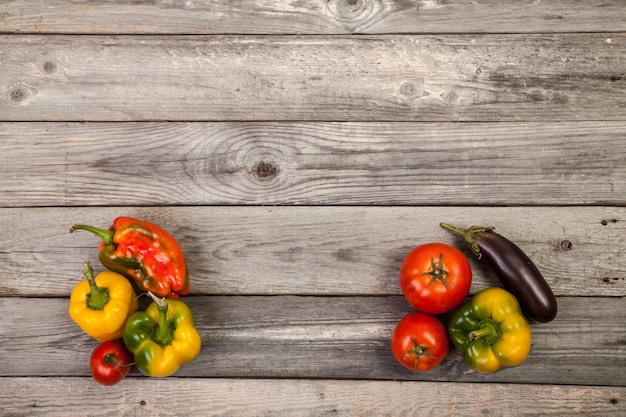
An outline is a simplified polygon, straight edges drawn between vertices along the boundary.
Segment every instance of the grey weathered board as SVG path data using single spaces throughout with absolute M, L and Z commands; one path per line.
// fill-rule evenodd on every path
M 397 0 L 319 0 L 291 1 L 255 0 L 238 1 L 226 0 L 154 0 L 148 1 L 126 0 L 93 0 L 87 1 L 49 0 L 4 0 L 1 10 L 0 22 L 7 31 L 18 33 L 118 34 L 123 33 L 174 34 L 348 34 L 361 33 L 378 34 L 417 33 L 528 33 L 616 31 L 626 31 L 626 12 L 622 0 L 591 0 L 583 2 L 572 0 L 521 0 L 510 2 L 483 0 Z
M 4 120 L 23 121 L 249 120 L 434 121 L 529 121 L 626 120 L 624 90 L 626 86 L 626 38 L 620 34 L 593 33 L 589 34 L 426 35 L 352 36 L 188 36 L 174 38 L 166 36 L 74 36 L 0 35 L 0 72 L 4 73 L 0 103 Z
M 315 1 L 129 0 L 8 0 L 0 3 L 0 317 L 0 414 L 8 416 L 146 416 L 267 415 L 321 416 L 552 415 L 623 416 L 626 412 L 626 3 L 622 0 L 487 1 L 339 0 Z M 398 268 L 406 252 L 420 243 L 439 241 L 463 247 L 461 240 L 438 226 L 441 220 L 462 226 L 491 225 L 520 245 L 539 266 L 558 298 L 559 315 L 552 323 L 533 323 L 532 353 L 524 365 L 485 376 L 472 372 L 455 348 L 439 367 L 427 373 L 412 373 L 395 362 L 388 348 L 394 324 L 411 310 L 397 284 Z M 143 218 L 162 225 L 180 241 L 188 260 L 193 288 L 188 298 L 204 342 L 198 358 L 167 379 L 147 378 L 135 370 L 116 387 L 102 387 L 91 379 L 87 359 L 96 344 L 67 317 L 68 297 L 88 259 L 101 271 L 96 254 L 97 239 L 85 232 L 68 233 L 70 225 L 80 222 L 105 227 L 119 214 Z M 474 272 L 471 293 L 499 283 L 492 271 L 466 251 Z
M 0 206 L 101 205 L 179 205 L 254 204 L 447 205 L 524 205 L 625 204 L 626 198 L 626 122 L 454 123 L 278 123 L 274 122 L 162 123 L 0 123 L 0 139 L 5 147 L 3 156 L 12 162 L 12 169 L 0 171 Z
M 219 377 L 408 380 L 559 384 L 570 385 L 626 385 L 626 351 L 623 347 L 626 331 L 626 303 L 620 298 L 559 297 L 559 312 L 564 318 L 544 325 L 534 324 L 531 354 L 522 367 L 486 375 L 477 374 L 467 367 L 459 350 L 454 349 L 438 367 L 427 373 L 415 373 L 402 368 L 390 354 L 389 339 L 395 325 L 411 309 L 402 296 L 377 297 L 249 296 L 188 296 L 185 300 L 192 310 L 204 343 L 201 353 L 191 365 L 180 368 L 176 377 Z M 66 299 L 16 298 L 0 298 L 0 313 L 11 324 L 5 324 L 0 346 L 5 355 L 19 354 L 20 361 L 8 361 L 2 365 L 4 376 L 78 376 L 89 374 L 89 356 L 95 344 L 66 315 L 68 304 Z M 28 315 L 23 314 L 37 304 L 37 309 Z M 69 367 L 65 358 L 72 358 L 74 365 Z M 15 339 L 22 341 L 16 346 Z
M 70 236 L 69 229 L 75 222 L 107 227 L 109 220 L 121 215 L 150 219 L 168 230 L 179 239 L 188 259 L 193 295 L 280 295 L 291 294 L 329 296 L 338 295 L 401 295 L 397 274 L 403 258 L 411 248 L 421 243 L 439 241 L 465 248 L 462 240 L 438 226 L 441 221 L 467 226 L 474 224 L 493 226 L 523 248 L 545 274 L 547 280 L 558 296 L 621 297 L 626 291 L 623 267 L 626 262 L 626 208 L 618 207 L 356 207 L 267 207 L 195 206 L 191 207 L 113 207 L 3 208 L 0 223 L 4 238 L 0 242 L 0 261 L 11 269 L 0 269 L 1 289 L 5 295 L 25 297 L 66 296 L 81 277 L 82 266 L 87 259 L 97 265 L 97 238 L 82 230 Z M 465 251 L 473 267 L 473 292 L 499 283 L 492 271 Z M 41 279 L 42 265 L 46 266 L 45 279 Z M 23 236 L 37 236 L 27 240 Z

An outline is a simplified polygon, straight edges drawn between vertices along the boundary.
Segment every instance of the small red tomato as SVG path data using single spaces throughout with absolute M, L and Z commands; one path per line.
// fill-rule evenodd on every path
M 108 386 L 113 385 L 121 381 L 129 372 L 133 364 L 133 357 L 132 353 L 128 351 L 124 344 L 121 340 L 113 340 L 104 342 L 99 345 L 93 350 L 90 361 L 90 366 L 93 378 L 99 383 Z
M 469 262 L 462 252 L 454 247 L 441 243 L 428 243 L 414 248 L 405 258 L 401 266 L 399 275 L 401 288 L 406 299 L 417 310 L 431 314 L 440 314 L 450 311 L 462 302 L 468 294 L 471 286 L 472 274 Z
M 409 369 L 421 372 L 427 371 L 438 365 L 446 356 L 449 350 L 449 341 L 446 327 L 435 317 L 424 313 L 414 312 L 405 316 L 397 325 L 392 335 L 391 342 L 392 353 L 397 361 L 405 367 Z

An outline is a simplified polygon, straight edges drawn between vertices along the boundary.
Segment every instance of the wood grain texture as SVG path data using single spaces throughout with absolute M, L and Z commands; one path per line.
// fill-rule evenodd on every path
M 512 123 L 269 123 L 250 122 L 180 123 L 0 123 L 0 140 L 3 147 L 0 174 L 0 206 L 152 205 L 281 204 L 429 205 L 521 205 L 626 204 L 626 122 Z
M 532 322 L 533 330 L 531 354 L 522 366 L 486 375 L 475 373 L 465 363 L 459 350 L 452 348 L 444 361 L 436 368 L 426 373 L 417 373 L 407 370 L 397 363 L 391 354 L 389 344 L 394 327 L 404 315 L 414 311 L 401 296 L 379 297 L 214 296 L 184 298 L 194 314 L 194 320 L 203 340 L 202 350 L 190 365 L 183 366 L 176 372 L 175 377 L 213 378 L 218 377 L 273 378 L 409 380 L 556 384 L 626 386 L 626 375 L 623 371 L 626 364 L 626 298 L 559 297 L 559 314 L 553 322 L 542 324 Z M 89 376 L 89 357 L 97 342 L 83 333 L 67 314 L 69 298 L 1 298 L 0 311 L 5 319 L 0 327 L 0 359 L 3 364 L 3 376 Z M 132 376 L 140 376 L 140 372 L 133 368 Z
M 100 270 L 97 254 L 98 238 L 84 231 L 69 235 L 69 229 L 75 222 L 107 228 L 116 216 L 125 215 L 151 221 L 164 227 L 180 242 L 189 265 L 192 294 L 226 294 L 401 295 L 397 279 L 401 261 L 413 247 L 427 242 L 440 241 L 464 248 L 462 240 L 438 226 L 443 221 L 465 227 L 473 225 L 495 226 L 496 230 L 518 244 L 537 265 L 556 294 L 562 296 L 626 296 L 626 250 L 624 241 L 626 209 L 614 207 L 520 207 L 516 208 L 444 207 L 120 207 L 116 208 L 17 208 L 0 210 L 0 230 L 4 231 L 0 244 L 0 296 L 68 296 L 73 287 L 82 277 L 81 272 L 85 261 L 90 260 Z M 466 250 L 472 264 L 474 276 L 472 292 L 499 283 L 485 262 L 478 261 Z
M 565 35 L 333 36 L 198 36 L 175 37 L 135 36 L 0 36 L 0 74 L 0 120 L 7 121 L 284 120 L 331 121 L 527 121 L 626 120 L 626 51 L 624 34 L 590 34 Z
M 114 417 L 122 415 L 143 416 L 221 416 L 246 415 L 318 417 L 336 415 L 355 417 L 394 416 L 428 417 L 450 415 L 525 416 L 545 416 L 547 411 L 556 415 L 582 415 L 612 417 L 621 417 L 626 411 L 626 387 L 552 386 L 513 384 L 452 384 L 425 382 L 376 381 L 281 380 L 195 379 L 170 378 L 166 380 L 128 378 L 115 386 L 104 389 L 88 378 L 2 378 L 4 396 L 0 396 L 0 404 L 6 417 L 29 416 L 62 417 L 73 416 Z M 419 401 L 407 401 L 406 392 L 419 392 Z
M 491 0 L 248 0 L 5 0 L 0 3 L 0 408 L 2 416 L 384 416 L 622 416 L 626 414 L 626 72 L 626 8 L 622 0 L 495 1 Z M 558 298 L 559 313 L 552 323 L 532 323 L 532 353 L 523 366 L 483 376 L 470 370 L 454 347 L 440 366 L 425 374 L 407 371 L 392 358 L 388 340 L 399 319 L 413 310 L 401 294 L 397 276 L 402 259 L 414 246 L 434 240 L 464 247 L 459 238 L 439 227 L 441 220 L 461 226 L 489 225 L 518 244 L 540 268 Z M 90 378 L 89 357 L 96 344 L 67 315 L 69 295 L 88 259 L 101 271 L 96 251 L 99 240 L 85 231 L 71 235 L 68 227 L 79 222 L 106 228 L 120 214 L 161 224 L 181 243 L 189 266 L 193 291 L 187 298 L 204 342 L 199 356 L 168 379 L 147 378 L 134 369 L 118 386 L 102 387 Z M 474 274 L 471 292 L 500 284 L 487 264 L 474 259 L 466 249 Z
M 415 33 L 492 33 L 601 32 L 626 30 L 626 11 L 621 0 L 600 0 L 581 2 L 573 0 L 536 1 L 532 0 L 509 2 L 492 1 L 438 0 L 427 1 L 403 0 L 330 0 L 326 1 L 306 0 L 291 2 L 264 0 L 230 1 L 222 0 L 162 0 L 144 1 L 128 0 L 122 1 L 92 0 L 85 2 L 61 0 L 5 0 L 0 5 L 0 28 L 2 32 L 17 33 L 180 34 L 350 34 L 357 33 L 380 34 Z

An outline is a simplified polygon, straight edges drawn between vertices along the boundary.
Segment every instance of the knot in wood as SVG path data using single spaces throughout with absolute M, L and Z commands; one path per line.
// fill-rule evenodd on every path
M 261 161 L 256 166 L 253 171 L 253 175 L 260 180 L 267 181 L 271 180 L 277 176 L 278 172 L 278 167 L 273 164 L 269 162 Z
M 24 101 L 29 95 L 29 90 L 23 87 L 19 86 L 14 88 L 9 91 L 9 96 L 12 101 L 19 102 Z
M 450 103 L 455 101 L 459 99 L 460 95 L 458 91 L 452 90 L 441 94 L 442 99 Z
M 351 19 L 359 17 L 363 12 L 367 9 L 365 0 L 332 0 L 328 2 L 328 6 L 331 12 L 336 16 L 343 19 Z
M 425 95 L 423 85 L 419 82 L 410 81 L 405 83 L 400 87 L 400 91 L 402 95 L 403 95 L 407 98 L 419 98 Z

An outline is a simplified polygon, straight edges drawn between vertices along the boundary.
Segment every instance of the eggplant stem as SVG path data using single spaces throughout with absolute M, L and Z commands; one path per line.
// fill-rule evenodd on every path
M 478 259 L 482 259 L 482 253 L 478 243 L 476 234 L 479 233 L 492 230 L 495 228 L 491 227 L 473 226 L 468 229 L 463 229 L 459 227 L 454 226 L 447 223 L 440 223 L 440 226 L 444 228 L 460 235 L 464 238 L 466 244 L 472 252 Z

